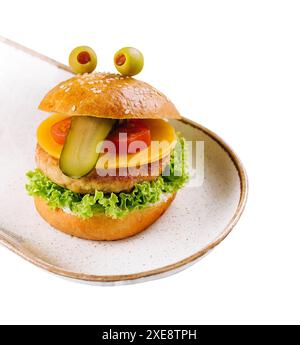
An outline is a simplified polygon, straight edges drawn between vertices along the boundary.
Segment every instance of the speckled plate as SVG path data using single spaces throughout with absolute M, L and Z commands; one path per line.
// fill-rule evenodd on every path
M 189 140 L 198 140 L 204 143 L 203 158 L 201 149 L 198 153 L 200 162 L 204 161 L 204 172 L 201 167 L 192 171 L 194 177 L 189 185 L 179 192 L 174 202 L 164 215 L 147 230 L 136 236 L 125 240 L 113 242 L 97 242 L 83 240 L 66 235 L 53 229 L 38 216 L 34 208 L 32 199 L 27 196 L 24 188 L 26 171 L 35 168 L 34 158 L 35 134 L 37 123 L 48 115 L 36 110 L 40 100 L 51 87 L 68 77 L 70 73 L 65 66 L 0 37 L 0 60 L 7 69 L 0 69 L 0 114 L 1 118 L 0 139 L 0 154 L 1 166 L 6 168 L 0 170 L 0 202 L 1 206 L 0 223 L 0 242 L 17 254 L 36 265 L 48 271 L 62 276 L 84 281 L 111 284 L 138 282 L 170 275 L 191 265 L 223 240 L 230 232 L 238 220 L 244 208 L 247 194 L 247 181 L 245 171 L 239 159 L 226 143 L 211 131 L 189 120 L 173 121 L 173 125 Z M 204 183 L 196 183 L 199 178 Z

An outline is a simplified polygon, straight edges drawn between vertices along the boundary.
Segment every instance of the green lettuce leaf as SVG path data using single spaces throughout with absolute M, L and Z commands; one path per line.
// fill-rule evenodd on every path
M 102 213 L 113 218 L 119 218 L 136 209 L 141 209 L 159 201 L 163 193 L 173 193 L 180 189 L 185 184 L 188 179 L 188 174 L 185 159 L 186 154 L 185 149 L 185 141 L 183 137 L 178 135 L 177 144 L 171 154 L 169 165 L 165 169 L 162 174 L 154 181 L 146 181 L 141 183 L 137 183 L 131 192 L 111 193 L 105 193 L 96 190 L 94 194 L 82 194 L 73 192 L 54 183 L 49 179 L 38 169 L 26 173 L 29 181 L 26 185 L 27 192 L 31 196 L 37 196 L 43 198 L 52 209 L 58 208 L 67 209 L 77 216 L 84 218 L 88 218 L 98 213 Z

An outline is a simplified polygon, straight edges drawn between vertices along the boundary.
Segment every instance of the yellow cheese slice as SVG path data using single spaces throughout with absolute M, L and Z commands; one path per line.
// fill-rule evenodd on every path
M 53 114 L 42 122 L 39 126 L 37 130 L 37 139 L 38 143 L 47 153 L 55 158 L 59 159 L 63 146 L 63 145 L 58 144 L 53 138 L 51 134 L 51 128 L 54 124 L 67 118 L 68 116 L 60 114 L 54 113 L 56 114 Z
M 174 128 L 167 122 L 163 120 L 159 119 L 146 119 L 142 121 L 144 121 L 150 129 L 151 137 L 151 145 L 145 149 L 139 152 L 134 154 L 120 155 L 113 155 L 109 152 L 107 153 L 101 154 L 96 166 L 96 169 L 107 169 L 128 168 L 137 167 L 157 161 L 166 156 L 170 154 L 171 150 L 175 147 L 176 143 L 176 134 Z
M 160 159 L 167 156 L 175 146 L 176 142 L 176 136 L 174 128 L 166 121 L 158 119 L 145 119 L 144 121 L 150 129 L 151 137 L 151 145 L 145 149 L 139 152 L 125 155 L 114 155 L 110 152 L 106 153 L 100 153 L 100 157 L 96 166 L 97 169 L 112 169 L 132 167 L 136 167 L 158 161 Z M 55 158 L 59 159 L 63 146 L 57 143 L 53 138 L 51 134 L 51 127 L 56 123 L 67 118 L 68 116 L 60 114 L 53 114 L 43 121 L 38 128 L 37 133 L 37 139 L 40 146 L 49 154 Z

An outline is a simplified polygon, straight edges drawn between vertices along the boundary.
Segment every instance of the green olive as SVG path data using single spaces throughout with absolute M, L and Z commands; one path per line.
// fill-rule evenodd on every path
M 116 68 L 122 75 L 129 76 L 133 76 L 139 73 L 140 73 L 143 68 L 144 64 L 144 60 L 143 55 L 138 49 L 131 47 L 124 47 L 115 53 L 114 58 L 114 63 Z
M 72 50 L 69 56 L 69 64 L 71 67 L 74 73 L 79 74 L 86 73 L 90 73 L 94 71 L 97 65 L 97 58 L 96 54 L 93 49 L 87 46 L 78 46 Z

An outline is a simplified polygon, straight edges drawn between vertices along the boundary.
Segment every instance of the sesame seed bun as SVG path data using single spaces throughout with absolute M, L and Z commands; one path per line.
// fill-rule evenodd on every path
M 181 117 L 174 105 L 170 102 L 166 96 L 148 84 L 130 77 L 125 77 L 118 74 L 98 73 L 93 73 L 89 74 L 79 75 L 61 83 L 48 92 L 39 106 L 39 109 L 49 112 L 56 112 L 72 116 L 93 116 L 103 118 L 109 118 L 122 119 L 129 118 L 144 119 L 151 118 L 166 118 L 179 119 Z
M 55 228 L 70 235 L 90 240 L 120 240 L 134 235 L 144 230 L 158 219 L 167 209 L 175 197 L 176 193 L 170 195 L 167 199 L 156 204 L 140 210 L 135 210 L 119 219 L 113 219 L 103 214 L 99 214 L 87 219 L 83 219 L 71 214 L 65 212 L 61 209 L 52 210 L 42 198 L 38 197 L 34 198 L 35 205 L 38 212 L 45 221 Z

